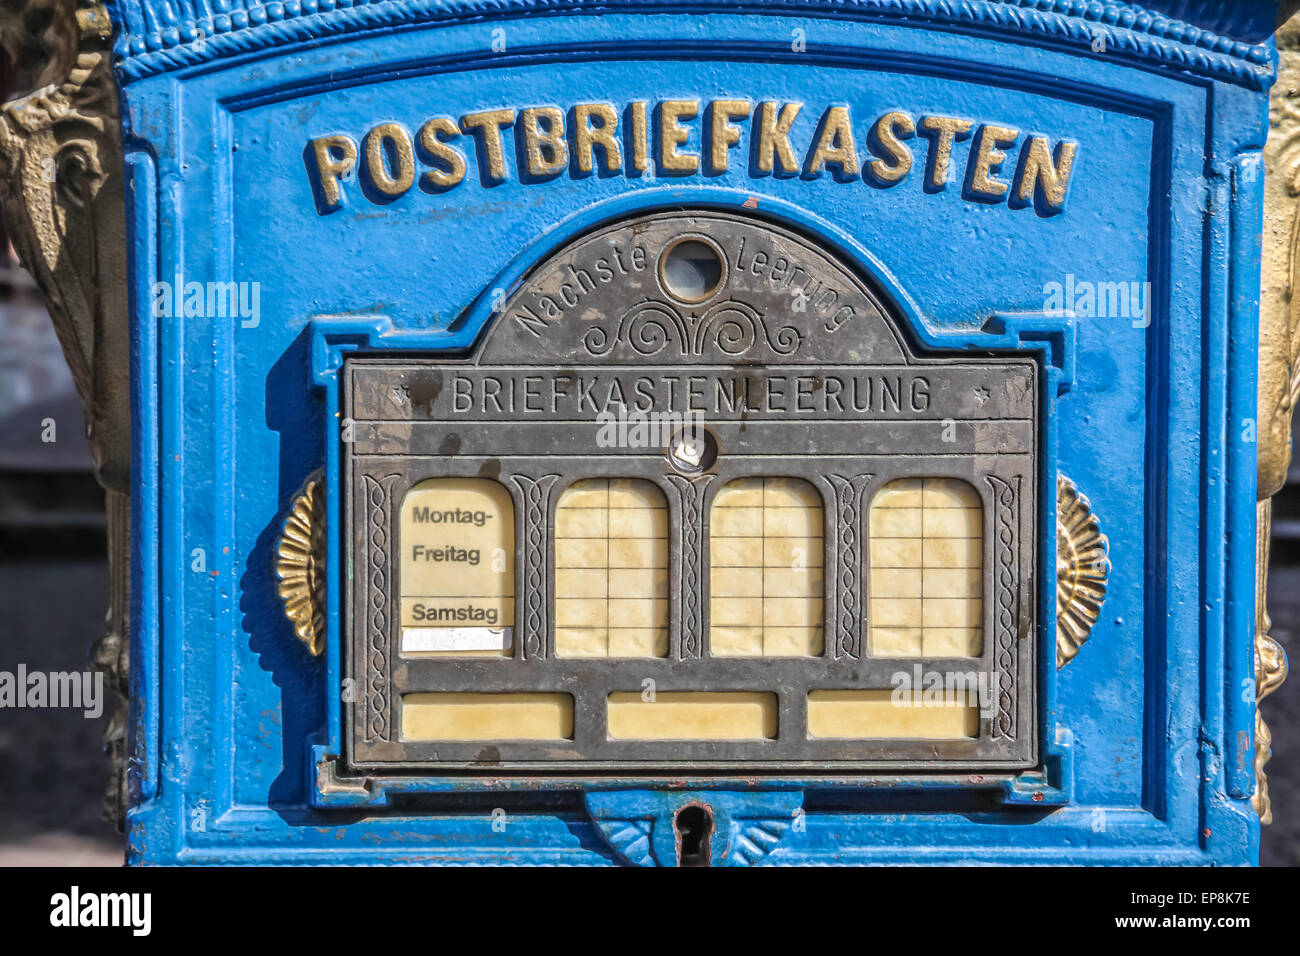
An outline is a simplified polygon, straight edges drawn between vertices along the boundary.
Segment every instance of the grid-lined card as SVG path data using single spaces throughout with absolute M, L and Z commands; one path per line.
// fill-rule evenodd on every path
M 870 655 L 877 657 L 960 657 L 980 655 L 983 645 L 982 612 L 982 509 L 977 492 L 966 482 L 954 479 L 911 478 L 892 481 L 877 493 L 870 508 L 869 579 Z
M 823 509 L 820 495 L 810 483 L 797 479 L 755 477 L 732 480 L 715 496 L 710 515 L 710 649 L 713 656 L 804 656 L 823 653 Z
M 555 653 L 561 657 L 665 657 L 668 652 L 668 515 L 664 494 L 651 482 L 638 479 L 586 479 L 569 486 L 560 497 L 555 515 Z

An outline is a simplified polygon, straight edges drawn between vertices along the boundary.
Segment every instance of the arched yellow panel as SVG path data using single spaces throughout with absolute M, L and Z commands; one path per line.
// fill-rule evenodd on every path
M 514 508 L 509 492 L 501 484 L 485 478 L 431 478 L 412 487 L 402 502 L 400 522 L 401 652 L 408 656 L 512 656 L 514 616 Z
M 714 498 L 710 515 L 710 649 L 713 656 L 813 656 L 821 654 L 824 644 L 823 619 L 823 507 L 821 497 L 811 484 L 799 479 L 758 477 L 732 480 Z
M 971 485 L 958 479 L 910 478 L 889 482 L 874 496 L 870 510 L 869 570 L 870 598 L 868 609 L 870 655 L 876 657 L 977 657 L 983 650 L 983 516 L 979 495 Z
M 571 484 L 558 499 L 555 518 L 555 652 L 558 657 L 666 657 L 668 650 L 668 515 L 665 495 L 651 482 L 639 479 L 585 479 Z

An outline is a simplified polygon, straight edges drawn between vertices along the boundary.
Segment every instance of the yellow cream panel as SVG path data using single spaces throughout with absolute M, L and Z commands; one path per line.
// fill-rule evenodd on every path
M 412 656 L 511 656 L 511 632 L 514 622 L 514 516 L 511 495 L 500 483 L 485 479 L 450 477 L 429 479 L 414 486 L 403 499 L 400 516 L 400 621 L 404 634 L 403 647 L 420 647 Z M 466 650 L 472 644 L 480 649 Z
M 911 478 L 890 482 L 875 495 L 870 507 L 868 561 L 869 596 L 868 609 L 870 653 L 876 657 L 960 657 L 980 655 L 983 647 L 983 515 L 979 495 L 969 483 L 955 479 Z
M 573 699 L 569 694 L 547 693 L 415 693 L 402 697 L 402 736 L 404 740 L 461 741 L 497 740 L 568 740 L 573 738 Z
M 645 701 L 639 692 L 620 692 L 609 695 L 607 706 L 608 735 L 612 739 L 651 740 L 751 740 L 776 738 L 778 726 L 777 699 L 775 694 L 762 692 L 659 692 L 653 701 Z
M 801 479 L 753 477 L 733 480 L 717 492 L 710 513 L 710 649 L 714 656 L 805 656 L 823 653 L 823 509 L 820 495 L 810 483 Z
M 668 510 L 662 492 L 648 480 L 585 479 L 566 487 L 557 504 L 555 519 L 555 650 L 559 657 L 663 657 L 668 651 Z
M 977 737 L 979 730 L 979 706 L 965 700 L 927 704 L 895 701 L 893 690 L 820 690 L 809 692 L 807 704 L 809 736 L 814 738 L 847 739 L 957 739 Z

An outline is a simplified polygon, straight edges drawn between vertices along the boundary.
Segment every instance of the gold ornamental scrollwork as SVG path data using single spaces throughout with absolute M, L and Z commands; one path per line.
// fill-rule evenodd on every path
M 106 6 L 96 0 L 11 0 L 0 5 L 0 41 L 15 96 L 0 105 L 0 213 L 8 239 L 42 295 L 82 404 L 95 476 L 107 492 L 109 603 L 104 632 L 92 650 L 92 659 L 117 698 L 104 743 L 113 767 L 103 811 L 123 831 L 128 803 L 127 752 L 129 662 L 131 437 L 129 332 L 123 150 L 111 52 L 113 29 Z
M 323 652 L 326 632 L 325 615 L 325 563 L 324 544 L 325 514 L 322 473 L 318 471 L 309 477 L 291 504 L 275 549 L 274 571 L 279 582 L 278 591 L 286 615 L 296 634 L 315 657 Z
M 1252 802 L 1263 823 L 1273 822 L 1265 766 L 1271 754 L 1271 734 L 1258 705 L 1286 679 L 1287 663 L 1283 648 L 1269 633 L 1272 624 L 1266 606 L 1271 527 L 1271 499 L 1285 485 L 1291 461 L 1291 428 L 1294 409 L 1300 392 L 1300 307 L 1294 294 L 1300 275 L 1300 15 L 1292 16 L 1277 29 L 1278 77 L 1270 98 L 1270 132 L 1264 149 L 1265 175 L 1265 215 L 1262 256 L 1258 393 L 1258 474 L 1255 661 L 1256 707 L 1254 769 L 1257 783 Z
M 1089 501 L 1069 478 L 1059 474 L 1057 489 L 1057 668 L 1063 667 L 1072 660 L 1089 637 L 1098 619 L 1105 599 L 1110 569 L 1109 544 Z

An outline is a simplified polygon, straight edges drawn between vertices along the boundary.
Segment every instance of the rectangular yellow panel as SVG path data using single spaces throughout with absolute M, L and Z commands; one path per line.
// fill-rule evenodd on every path
M 668 627 L 611 627 L 608 631 L 608 657 L 666 657 L 668 652 Z
M 820 568 L 823 564 L 823 541 L 821 537 L 788 537 L 776 538 L 770 537 L 763 540 L 763 566 L 773 568 Z
M 744 507 L 716 506 L 711 517 L 712 534 L 716 537 L 759 537 L 763 535 L 763 509 L 759 507 Z
M 882 626 L 873 624 L 871 628 L 871 638 L 870 651 L 872 656 L 877 658 L 921 656 L 924 652 L 923 630 L 918 626 Z
M 554 542 L 555 554 L 555 565 L 557 569 L 589 569 L 604 568 L 610 561 L 609 541 L 602 539 L 558 539 Z
M 557 598 L 554 603 L 555 607 L 555 624 L 557 628 L 566 627 L 606 627 L 608 623 L 608 603 L 606 599 L 597 599 L 581 598 L 577 599 Z
M 612 539 L 608 541 L 608 555 L 607 562 L 609 568 L 636 568 L 651 567 L 662 568 L 666 567 L 666 538 L 658 539 Z
M 892 481 L 874 496 L 870 510 L 869 579 L 869 649 L 874 657 L 926 656 L 977 656 L 983 648 L 982 625 L 984 578 L 982 566 L 983 513 L 979 493 L 968 483 L 959 479 L 913 478 Z
M 764 541 L 759 538 L 724 538 L 714 537 L 710 543 L 711 563 L 714 568 L 761 568 L 764 563 Z
M 920 569 L 923 565 L 923 539 L 919 537 L 913 538 L 890 538 L 872 539 L 871 548 L 874 557 L 873 564 L 877 567 L 901 569 Z M 950 550 L 945 560 L 936 562 L 935 567 L 956 567 L 955 552 Z M 947 542 L 935 542 L 935 544 L 947 544 Z
M 746 656 L 761 656 L 763 652 L 763 629 L 761 625 L 739 626 L 726 626 L 717 624 L 715 617 L 709 638 L 711 655 L 715 657 Z
M 743 598 L 762 597 L 764 590 L 764 570 L 760 567 L 745 568 L 741 567 L 714 567 L 711 571 L 711 584 L 710 595 L 712 599 L 725 598 Z
M 815 655 L 823 653 L 823 512 L 821 494 L 806 480 L 780 477 L 734 479 L 716 493 L 710 512 L 710 652 L 718 657 Z
M 821 596 L 824 590 L 824 582 L 821 568 L 807 568 L 789 569 L 768 567 L 763 570 L 762 581 L 762 594 L 767 597 L 792 597 Z
M 608 735 L 612 739 L 651 740 L 754 740 L 775 738 L 778 725 L 776 694 L 760 692 L 659 692 L 653 702 L 644 701 L 639 692 L 617 692 L 609 695 L 607 706 Z
M 761 599 L 747 598 L 727 598 L 713 597 L 710 603 L 711 622 L 713 626 L 761 626 L 763 622 L 763 607 Z
M 557 505 L 555 524 L 556 565 L 554 594 L 555 650 L 558 657 L 663 656 L 667 654 L 668 596 L 667 504 L 660 489 L 644 479 L 596 479 L 576 481 L 563 492 Z
M 979 710 L 976 704 L 962 700 L 928 704 L 895 702 L 893 690 L 817 690 L 808 694 L 808 732 L 810 737 L 833 739 L 960 739 L 977 737 L 979 730 Z
M 970 568 L 979 569 L 982 564 L 982 554 L 983 542 L 982 538 L 934 539 L 925 540 L 922 547 L 922 561 L 925 568 Z
M 923 597 L 923 572 L 919 567 L 898 569 L 883 566 L 872 569 L 870 581 L 870 594 L 873 599 L 898 598 L 917 599 Z
M 608 573 L 608 597 L 613 598 L 667 598 L 669 593 L 668 588 L 668 575 L 666 570 L 653 568 L 634 568 L 632 569 L 611 569 Z
M 921 656 L 930 657 L 969 657 L 978 656 L 982 649 L 982 631 L 978 628 L 948 628 L 933 627 L 924 629 L 923 642 Z
M 769 626 L 764 629 L 763 655 L 771 657 L 792 656 L 820 656 L 824 650 L 823 629 L 819 627 L 795 627 Z
M 512 655 L 511 632 L 514 622 L 514 508 L 508 491 L 496 481 L 472 478 L 433 478 L 413 486 L 402 501 L 400 523 L 400 558 L 402 653 L 407 656 L 508 657 Z
M 762 532 L 766 537 L 806 538 L 822 534 L 823 515 L 820 507 L 797 506 L 793 507 L 775 507 L 767 506 L 762 510 L 763 520 Z
M 559 693 L 439 693 L 407 694 L 402 699 L 402 739 L 414 741 L 546 740 L 569 740 L 573 738 L 573 699 L 571 695 Z
M 558 654 L 565 657 L 607 657 L 608 628 L 604 627 L 578 627 L 557 625 L 555 629 L 555 644 Z

